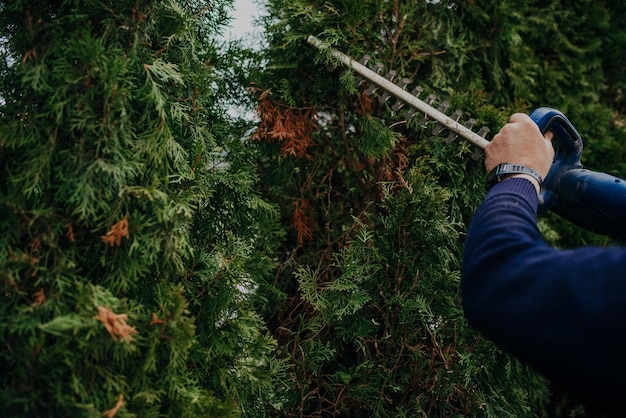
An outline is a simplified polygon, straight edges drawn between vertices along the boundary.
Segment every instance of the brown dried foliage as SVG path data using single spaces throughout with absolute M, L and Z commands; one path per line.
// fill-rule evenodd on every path
M 372 113 L 372 100 L 370 96 L 364 91 L 358 96 L 356 110 L 358 115 L 363 116 Z
M 98 315 L 93 318 L 102 323 L 111 336 L 116 341 L 123 341 L 128 342 L 132 341 L 132 335 L 138 332 L 136 328 L 131 326 L 126 323 L 127 319 L 127 314 L 116 314 L 109 308 L 105 306 L 98 306 Z
M 125 215 L 123 219 L 114 224 L 111 228 L 105 235 L 101 236 L 102 241 L 106 244 L 112 247 L 121 245 L 121 241 L 123 237 L 129 237 L 128 222 L 127 215 Z
M 308 148 L 314 144 L 313 133 L 316 127 L 315 120 L 315 111 L 311 108 L 302 109 L 290 107 L 278 104 L 271 99 L 271 94 L 269 90 L 265 90 L 260 93 L 257 112 L 261 120 L 257 129 L 251 136 L 252 139 L 257 140 L 277 141 L 281 143 L 281 154 L 284 156 L 292 156 L 299 159 L 305 157 L 310 158 L 308 152 Z
M 46 300 L 46 298 L 45 293 L 43 289 L 40 289 L 40 290 L 32 294 L 33 301 L 33 305 L 35 306 L 39 306 L 43 304 Z
M 160 325 L 165 324 L 165 321 L 159 318 L 156 313 L 152 313 L 152 318 L 150 324 L 151 325 Z
M 122 393 L 120 393 L 118 397 L 117 401 L 114 407 L 108 410 L 102 412 L 102 416 L 106 418 L 113 418 L 117 413 L 124 403 L 124 398 Z
M 294 210 L 293 218 L 292 219 L 293 225 L 297 232 L 297 244 L 301 247 L 304 243 L 313 240 L 315 225 L 310 204 L 308 200 L 302 199 L 298 199 L 293 202 Z
M 39 258 L 32 255 L 26 253 L 16 254 L 9 250 L 9 254 L 8 256 L 9 260 L 20 263 L 28 263 L 31 269 L 30 274 L 31 277 L 35 277 L 37 274 L 37 270 L 36 266 L 39 262 Z
M 23 55 L 21 62 L 23 63 L 21 64 L 26 64 L 29 60 L 34 59 L 36 59 L 38 55 L 37 52 L 36 48 L 33 48 L 29 50 Z
M 76 242 L 76 239 L 74 233 L 73 227 L 70 221 L 66 224 L 67 230 L 66 237 L 72 242 Z
M 383 156 L 378 159 L 368 159 L 368 171 L 373 173 L 375 181 L 371 184 L 375 184 L 379 194 L 382 196 L 384 185 L 392 184 L 392 189 L 405 188 L 410 188 L 403 176 L 403 174 L 409 165 L 409 161 L 406 152 L 406 138 L 400 138 L 394 150 L 387 155 Z

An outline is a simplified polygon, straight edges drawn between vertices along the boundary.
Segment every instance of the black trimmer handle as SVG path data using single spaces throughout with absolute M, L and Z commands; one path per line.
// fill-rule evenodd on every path
M 583 143 L 580 135 L 568 119 L 559 111 L 549 108 L 538 108 L 529 115 L 544 134 L 550 130 L 554 136 L 553 142 L 556 149 L 555 158 L 548 174 L 542 184 L 539 199 L 539 213 L 551 210 L 575 224 L 593 232 L 626 240 L 626 180 L 604 173 L 583 169 L 581 162 Z

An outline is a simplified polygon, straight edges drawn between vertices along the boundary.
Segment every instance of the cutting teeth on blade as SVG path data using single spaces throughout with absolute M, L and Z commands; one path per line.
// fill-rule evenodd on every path
M 367 66 L 367 65 L 371 58 L 370 55 L 366 54 L 358 61 L 361 65 Z
M 409 93 L 413 96 L 419 99 L 419 97 L 424 91 L 424 90 L 421 86 L 417 86 L 413 88 L 413 90 Z M 410 108 L 405 115 L 405 120 L 410 120 L 418 110 L 413 107 L 410 107 Z M 397 100 L 400 101 L 402 100 Z
M 407 86 L 413 82 L 413 80 L 409 78 L 401 78 L 401 80 L 395 84 L 401 88 L 405 90 Z M 405 102 L 399 99 L 397 99 L 394 103 L 391 108 L 394 113 L 397 113 L 405 104 Z M 422 90 L 416 91 L 416 89 L 412 90 L 417 94 L 414 94 L 416 98 L 423 90 L 423 89 L 419 88 Z
M 373 83 L 371 83 L 368 87 L 366 91 L 366 94 L 371 96 L 372 95 L 376 93 L 380 90 L 379 86 Z M 384 67 L 382 63 L 378 62 L 377 62 L 371 70 L 377 74 L 381 74 L 383 70 Z
M 465 127 L 469 129 L 471 129 L 476 123 L 477 122 L 476 119 L 472 118 L 469 118 L 464 124 Z
M 481 137 L 485 138 L 486 136 L 490 131 L 489 127 L 485 126 L 482 126 L 480 130 L 476 133 Z M 484 152 L 482 149 L 479 148 L 478 147 L 472 155 L 473 160 L 478 160 L 480 157 Z
M 405 89 L 407 85 L 411 84 L 413 81 L 413 80 L 409 78 L 403 77 L 396 83 L 396 85 L 403 89 Z
M 432 128 L 431 134 L 434 136 L 438 136 L 445 128 L 441 123 L 437 123 L 433 129 Z M 448 102 L 447 101 L 443 101 L 439 106 L 437 110 L 445 114 L 447 110 L 450 106 Z
M 456 109 L 450 117 L 454 121 L 458 122 L 463 114 L 462 110 Z M 458 136 L 454 131 L 450 131 L 449 135 L 443 140 L 447 143 L 445 144 L 450 144 L 454 139 L 458 137 Z
M 435 95 L 431 93 L 424 100 L 424 101 L 427 105 L 432 106 L 432 105 L 436 99 L 436 95 Z M 423 126 L 423 127 L 428 123 L 430 119 L 428 115 L 424 114 L 422 119 L 418 123 L 419 126 Z
M 370 81 L 366 89 L 365 94 L 372 96 L 376 96 L 381 104 L 388 103 L 390 98 L 395 97 L 391 93 L 381 86 Z M 394 83 L 394 80 L 398 75 L 396 71 L 390 69 L 383 77 L 391 83 L 406 91 L 408 86 L 414 81 L 412 79 L 404 77 Z M 413 87 L 409 94 L 422 101 L 425 104 L 434 108 L 433 104 L 437 101 L 436 95 L 431 93 L 423 100 L 418 97 L 424 93 L 424 88 L 418 85 Z M 390 107 L 393 114 L 398 114 L 407 104 L 405 101 L 398 97 Z M 448 128 L 444 123 L 437 122 L 431 130 L 432 136 L 438 136 Z M 403 116 L 406 121 L 410 120 L 419 112 L 416 108 L 409 105 L 407 110 Z M 417 124 L 417 126 L 425 127 L 434 120 L 424 112 L 422 118 Z M 445 115 L 451 105 L 447 101 L 443 101 L 437 106 L 437 111 Z M 448 117 L 453 121 L 458 123 L 463 115 L 462 111 L 457 109 Z M 451 129 L 445 140 L 446 145 L 452 143 L 459 135 Z M 377 74 L 381 75 L 384 70 L 384 65 L 380 62 L 376 62 L 371 70 Z M 471 130 L 476 123 L 476 119 L 470 118 L 462 125 L 466 128 Z M 489 127 L 483 126 L 476 134 L 483 138 L 489 133 Z M 358 62 L 362 65 L 367 65 L 371 60 L 370 55 L 364 55 Z M 478 159 L 482 154 L 482 150 L 480 147 L 472 155 L 472 159 Z M 360 78 L 360 84 L 367 80 Z
M 472 155 L 471 157 L 473 160 L 477 160 L 482 156 L 484 152 L 482 149 L 478 148 L 476 148 L 476 149 Z
M 446 128 L 452 132 L 444 139 L 448 143 L 453 141 L 457 136 L 461 136 L 483 150 L 490 142 L 484 137 L 470 129 L 477 122 L 471 119 L 463 125 L 459 122 L 462 112 L 456 111 L 450 117 L 445 113 L 449 107 L 448 103 L 444 102 L 439 103 L 439 108 L 434 108 L 433 103 L 437 100 L 435 94 L 430 94 L 423 100 L 418 97 L 425 90 L 417 85 L 409 94 L 407 87 L 413 80 L 406 78 L 402 78 L 397 82 L 392 81 L 399 75 L 392 69 L 383 77 L 384 65 L 380 62 L 376 62 L 371 69 L 367 66 L 371 61 L 370 55 L 365 55 L 358 61 L 325 44 L 313 35 L 309 35 L 306 42 L 321 50 L 325 50 L 335 59 L 356 72 L 359 86 L 364 81 L 368 84 L 364 93 L 370 96 L 376 95 L 380 104 L 387 104 L 392 96 L 396 98 L 394 105 L 388 105 L 391 111 L 397 115 L 404 106 L 408 104 L 408 108 L 404 115 L 404 120 L 409 122 L 418 112 L 424 114 L 417 126 L 424 126 L 432 122 L 436 122 L 430 133 L 437 137 Z M 481 130 L 482 135 L 486 134 L 489 130 Z
M 490 130 L 487 126 L 483 126 L 477 133 L 479 135 L 483 137 L 485 137 L 490 131 Z
M 384 90 L 382 94 L 378 95 L 379 102 L 382 104 L 386 102 L 391 96 L 391 94 L 385 90 Z M 397 73 L 393 70 L 391 70 L 384 76 L 388 81 L 393 82 L 393 79 L 396 77 Z

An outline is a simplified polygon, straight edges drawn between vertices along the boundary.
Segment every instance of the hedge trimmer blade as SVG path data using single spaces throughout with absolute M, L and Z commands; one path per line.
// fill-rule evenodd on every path
M 357 61 L 337 50 L 329 47 L 314 36 L 310 35 L 307 40 L 312 45 L 321 50 L 328 50 L 332 56 L 345 65 L 351 68 L 362 77 L 372 83 L 366 90 L 366 94 L 378 96 L 380 102 L 385 104 L 392 96 L 398 100 L 391 106 L 392 111 L 398 113 L 406 104 L 410 107 L 403 117 L 408 121 L 421 112 L 423 116 L 418 125 L 425 126 L 432 121 L 437 121 L 436 125 L 431 132 L 434 136 L 438 136 L 446 129 L 452 132 L 445 138 L 446 143 L 451 143 L 458 135 L 466 139 L 479 148 L 478 152 L 474 154 L 472 158 L 477 159 L 489 142 L 484 136 L 490 131 L 488 127 L 484 126 L 476 133 L 470 129 L 476 124 L 476 119 L 470 118 L 463 125 L 459 121 L 464 113 L 460 110 L 455 110 L 449 117 L 445 112 L 449 109 L 449 104 L 443 100 L 436 109 L 433 105 L 437 100 L 435 94 L 430 94 L 422 100 L 418 97 L 424 93 L 424 89 L 416 85 L 410 92 L 406 90 L 412 83 L 412 79 L 402 78 L 394 83 L 397 73 L 392 70 L 381 76 L 384 66 L 380 63 L 375 63 L 372 70 L 366 66 L 371 58 L 366 55 L 361 60 Z
M 552 132 L 556 151 L 554 160 L 549 172 L 542 183 L 539 195 L 538 214 L 552 209 L 561 216 L 590 231 L 626 240 L 626 180 L 604 173 L 583 168 L 581 161 L 583 142 L 579 133 L 565 115 L 555 109 L 540 106 L 528 115 L 536 123 L 541 133 Z M 419 124 L 425 126 L 435 120 L 437 124 L 430 133 L 437 137 L 445 128 L 451 131 L 445 141 L 451 143 L 458 134 L 478 147 L 478 152 L 472 156 L 476 159 L 489 143 L 485 136 L 489 131 L 487 127 L 482 127 L 477 134 L 471 130 L 477 120 L 469 119 L 463 126 L 459 121 L 463 113 L 457 109 L 448 117 L 445 113 L 449 107 L 446 102 L 440 102 L 437 109 L 432 105 L 438 100 L 431 94 L 422 100 L 418 97 L 424 93 L 424 89 L 419 86 L 413 88 L 410 93 L 406 90 L 413 80 L 403 78 L 394 83 L 397 73 L 392 70 L 382 77 L 383 65 L 375 62 L 373 70 L 367 67 L 370 58 L 366 55 L 360 62 L 326 45 L 313 36 L 308 36 L 308 42 L 320 50 L 328 51 L 332 56 L 356 72 L 371 83 L 365 93 L 378 96 L 379 102 L 386 103 L 392 96 L 398 100 L 391 105 L 391 110 L 397 114 L 406 104 L 410 107 L 403 116 L 408 122 L 420 112 L 424 114 Z

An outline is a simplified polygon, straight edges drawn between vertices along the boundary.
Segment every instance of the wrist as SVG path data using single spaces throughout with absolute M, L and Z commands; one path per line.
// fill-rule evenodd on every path
M 527 174 L 513 174 L 503 180 L 506 180 L 516 178 L 523 178 L 529 180 L 533 185 L 534 186 L 537 193 L 538 195 L 540 192 L 541 185 L 538 181 L 537 178 Z
M 486 185 L 487 191 L 496 184 L 507 179 L 515 177 L 518 178 L 525 178 L 530 180 L 539 194 L 542 179 L 538 172 L 531 168 L 522 165 L 509 163 L 501 163 L 491 170 L 487 176 Z

